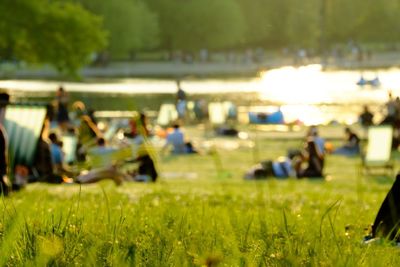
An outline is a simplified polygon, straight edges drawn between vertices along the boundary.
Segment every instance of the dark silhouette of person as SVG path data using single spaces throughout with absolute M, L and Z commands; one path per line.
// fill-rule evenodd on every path
M 372 237 L 379 237 L 386 238 L 393 241 L 400 242 L 400 237 L 399 233 L 400 227 L 400 175 L 397 175 L 396 179 L 392 187 L 385 198 L 378 212 L 374 222 L 372 226 Z
M 7 162 L 8 157 L 7 140 L 7 135 L 6 131 L 4 127 L 4 122 L 5 108 L 9 101 L 9 95 L 6 93 L 0 93 L 0 195 L 2 194 L 6 195 L 9 193 L 10 187 L 10 183 L 8 179 L 8 160 Z
M 301 167 L 301 164 L 295 164 L 295 169 L 297 177 L 298 178 L 311 177 L 309 178 L 318 177 L 323 177 L 324 157 L 319 150 L 315 142 L 311 137 L 306 141 L 305 149 L 302 153 L 301 157 L 303 162 L 306 162 L 306 167 L 304 168 Z
M 360 114 L 359 119 L 362 126 L 366 128 L 373 125 L 373 118 L 374 116 L 369 109 L 367 105 L 365 105 L 362 113 Z
M 70 121 L 69 117 L 68 108 L 68 104 L 69 98 L 68 94 L 61 85 L 57 91 L 56 95 L 57 109 L 57 114 L 56 116 L 59 126 L 63 131 L 67 129 Z

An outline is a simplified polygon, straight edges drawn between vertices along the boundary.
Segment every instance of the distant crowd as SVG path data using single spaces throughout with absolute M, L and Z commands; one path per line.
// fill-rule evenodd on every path
M 148 119 L 144 113 L 140 113 L 129 119 L 127 124 L 122 126 L 117 122 L 110 121 L 100 130 L 94 111 L 87 108 L 83 102 L 79 101 L 69 104 L 69 93 L 61 86 L 57 90 L 53 103 L 48 105 L 46 115 L 40 135 L 34 161 L 28 167 L 21 164 L 12 167 L 14 188 L 22 187 L 29 182 L 39 181 L 53 183 L 91 183 L 106 179 L 112 179 L 118 184 L 127 181 L 156 181 L 159 175 L 157 169 L 157 157 L 151 139 L 154 135 L 164 138 L 164 144 L 160 152 L 164 154 L 168 151 L 173 154 L 189 154 L 198 153 L 197 149 L 184 133 L 180 127 L 187 119 L 188 97 L 178 80 L 175 102 L 177 117 L 175 121 L 170 124 L 170 128 L 156 132 L 149 125 Z M 340 147 L 333 149 L 332 145 L 320 137 L 316 126 L 311 126 L 306 135 L 303 148 L 294 148 L 288 151 L 287 155 L 276 160 L 265 160 L 254 166 L 245 174 L 245 179 L 256 179 L 273 176 L 281 178 L 294 177 L 300 178 L 307 177 L 323 177 L 326 153 L 349 156 L 359 155 L 362 151 L 360 144 L 360 136 L 349 127 L 345 128 L 345 143 Z M 394 130 L 392 146 L 396 149 L 400 143 L 400 97 L 395 98 L 389 93 L 389 98 L 382 111 L 385 115 L 379 123 L 374 120 L 374 115 L 366 105 L 359 118 L 361 124 L 365 129 L 376 124 L 391 125 Z M 1 169 L 3 178 L 3 187 L 8 188 L 11 182 L 6 177 L 10 170 L 7 161 L 7 134 L 2 122 L 1 127 L 2 138 L 1 149 L 2 160 Z M 216 134 L 231 136 L 237 136 L 238 132 L 232 125 L 223 125 L 216 129 Z M 7 94 L 2 94 L 2 121 L 4 121 L 4 107 L 8 104 L 9 98 Z M 228 118 L 237 111 L 228 109 Z M 127 170 L 126 165 L 137 166 Z M 129 151 L 133 152 L 122 155 L 122 151 Z M 103 158 L 102 164 L 95 164 Z M 123 127 L 122 135 L 118 135 Z

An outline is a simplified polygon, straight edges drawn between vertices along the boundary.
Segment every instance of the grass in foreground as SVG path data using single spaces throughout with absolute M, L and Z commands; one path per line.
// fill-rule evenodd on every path
M 213 156 L 192 156 L 166 159 L 162 163 L 162 171 L 197 172 L 198 178 L 194 180 L 179 179 L 169 180 L 165 179 L 154 185 L 133 183 L 117 187 L 107 181 L 95 185 L 81 186 L 55 186 L 36 184 L 3 200 L 0 212 L 0 266 L 41 266 L 46 265 L 67 266 L 76 265 L 109 266 L 139 265 L 150 266 L 198 266 L 202 265 L 241 266 L 397 266 L 400 253 L 399 249 L 387 243 L 369 246 L 360 244 L 366 228 L 372 222 L 383 199 L 391 185 L 393 177 L 366 178 L 357 176 L 358 159 L 346 159 L 332 156 L 328 158 L 326 172 L 329 176 L 329 181 L 295 180 L 246 182 L 241 179 L 243 173 L 252 163 L 252 149 L 243 148 L 229 152 L 219 152 L 223 167 L 230 175 L 216 175 Z M 284 153 L 288 147 L 296 146 L 299 142 L 277 142 L 267 141 L 261 143 L 259 149 L 263 158 L 273 158 Z

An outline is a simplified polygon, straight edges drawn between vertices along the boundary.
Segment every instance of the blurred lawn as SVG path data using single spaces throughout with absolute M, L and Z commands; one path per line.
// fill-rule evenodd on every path
M 326 164 L 327 181 L 305 180 L 293 180 L 243 181 L 242 174 L 253 164 L 253 149 L 243 147 L 232 151 L 220 150 L 218 154 L 224 170 L 223 176 L 216 173 L 215 157 L 210 155 L 196 155 L 175 157 L 169 156 L 161 158 L 159 162 L 162 173 L 182 173 L 180 178 L 162 178 L 155 184 L 127 183 L 117 188 L 110 180 L 92 185 L 58 185 L 32 184 L 22 191 L 2 200 L 3 207 L 0 211 L 0 265 L 15 266 L 69 266 L 76 265 L 109 266 L 141 265 L 150 266 L 194 266 L 220 264 L 226 266 L 394 266 L 398 264 L 399 250 L 387 243 L 369 246 L 360 244 L 366 228 L 372 223 L 379 207 L 393 181 L 393 177 L 362 177 L 357 175 L 359 159 L 328 156 Z M 300 146 L 300 141 L 281 141 L 261 140 L 259 144 L 260 157 L 267 159 L 285 154 L 288 148 Z M 185 178 L 185 173 L 196 173 L 197 177 Z

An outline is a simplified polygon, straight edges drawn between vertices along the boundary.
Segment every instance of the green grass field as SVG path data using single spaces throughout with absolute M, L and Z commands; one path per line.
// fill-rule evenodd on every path
M 258 152 L 245 147 L 230 151 L 219 150 L 218 156 L 200 155 L 174 157 L 170 156 L 160 159 L 160 169 L 163 173 L 180 172 L 181 178 L 162 178 L 155 184 L 126 183 L 118 188 L 110 180 L 92 185 L 57 185 L 33 184 L 9 197 L 2 200 L 0 212 L 0 266 L 70 266 L 74 265 L 103 266 L 327 266 L 398 266 L 400 250 L 389 243 L 365 245 L 361 242 L 367 228 L 373 221 L 380 205 L 395 177 L 366 177 L 358 175 L 359 159 L 328 156 L 326 163 L 327 181 L 305 180 L 292 180 L 244 181 L 241 176 L 253 163 L 256 158 L 271 159 L 284 154 L 289 147 L 299 147 L 300 141 L 267 141 L 259 142 Z M 190 179 L 185 178 L 185 173 L 197 173 Z

